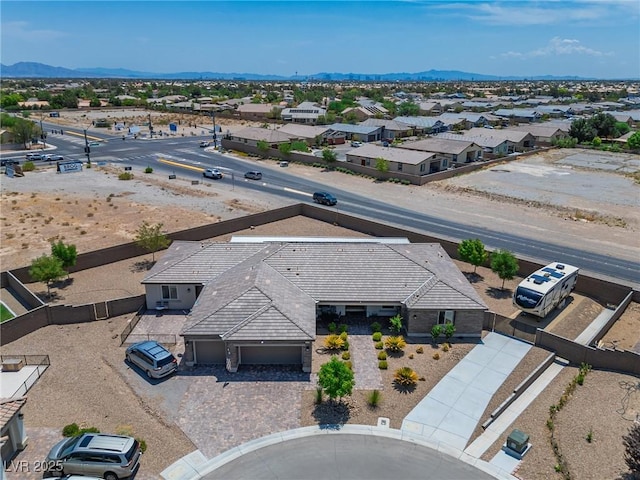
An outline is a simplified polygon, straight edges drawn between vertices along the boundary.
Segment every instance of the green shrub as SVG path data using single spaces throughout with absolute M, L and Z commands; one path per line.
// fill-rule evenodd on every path
M 384 343 L 381 341 L 379 341 L 375 343 L 375 349 L 380 350 L 382 350 L 384 347 Z
M 377 331 L 373 333 L 372 336 L 373 341 L 378 342 L 382 339 L 382 333 L 378 331 Z
M 388 364 L 386 360 L 380 360 L 378 364 L 379 369 L 384 370 L 385 370 L 388 368 Z
M 404 386 L 416 386 L 418 379 L 418 375 L 414 370 L 409 367 L 403 367 L 395 371 L 394 376 L 394 381 L 398 384 Z
M 341 350 L 347 351 L 349 348 L 349 342 L 346 340 L 344 340 L 344 342 L 341 348 L 343 349 Z
M 378 322 L 372 322 L 370 326 L 372 332 L 376 333 L 381 332 L 381 328 L 382 328 L 381 324 Z
M 345 335 L 348 331 L 348 325 L 346 324 L 340 324 L 338 328 L 338 329 L 340 333 L 345 333 Z
M 378 406 L 380 402 L 381 398 L 381 394 L 379 390 L 375 389 L 368 395 L 367 401 L 369 405 L 370 406 L 374 408 Z
M 118 175 L 118 179 L 121 180 L 130 180 L 134 178 L 134 175 L 130 172 L 126 171 L 128 172 L 123 172 Z
M 71 437 L 78 436 L 80 430 L 79 426 L 75 423 L 65 425 L 62 431 L 62 435 L 65 437 Z
M 342 331 L 339 336 L 340 336 L 341 339 L 346 341 L 348 337 L 348 333 L 346 331 Z
M 328 325 L 328 331 L 331 333 L 335 333 L 337 329 L 337 326 L 335 322 L 330 322 Z
M 30 161 L 26 161 L 22 167 L 22 170 L 26 172 L 27 171 L 34 171 L 36 167 L 35 166 L 34 162 Z
M 141 452 L 144 453 L 146 452 L 147 448 L 147 446 L 146 441 L 140 438 L 136 438 L 140 446 Z
M 343 348 L 345 341 L 341 339 L 338 335 L 333 334 L 328 336 L 325 340 L 324 345 L 326 349 L 331 350 L 340 350 Z
M 350 353 L 348 351 L 344 351 L 341 356 L 342 360 L 346 361 L 350 360 Z
M 344 361 L 345 365 L 350 369 L 348 370 L 353 370 L 352 362 L 350 361 Z
M 147 166 L 144 171 L 144 173 L 149 174 L 153 173 L 153 168 L 149 166 Z
M 594 429 L 590 428 L 585 438 L 587 438 L 586 439 L 588 443 L 592 443 L 593 439 L 593 430 Z
M 393 332 L 397 334 L 401 332 L 403 326 L 402 323 L 402 319 L 401 315 L 398 314 L 390 318 L 390 330 Z
M 400 352 L 406 347 L 406 342 L 402 336 L 390 336 L 385 342 L 385 346 L 389 351 L 394 352 Z

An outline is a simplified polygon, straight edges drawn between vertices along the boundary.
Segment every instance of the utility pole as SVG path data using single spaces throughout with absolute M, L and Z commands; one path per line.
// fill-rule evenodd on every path
M 148 115 L 149 123 L 149 127 L 150 137 L 153 138 L 153 128 L 151 120 L 151 114 Z
M 46 149 L 46 135 L 43 129 L 43 125 L 42 116 L 41 114 L 40 124 L 41 130 L 41 138 L 43 141 L 43 148 Z
M 215 114 L 215 113 L 212 109 L 211 114 L 213 125 L 213 140 L 214 148 L 216 148 L 216 137 L 217 139 L 216 133 Z
M 87 167 L 90 167 L 91 165 L 90 152 L 90 148 L 88 144 L 87 135 L 87 131 L 88 130 L 84 129 L 85 148 L 85 152 L 87 159 Z

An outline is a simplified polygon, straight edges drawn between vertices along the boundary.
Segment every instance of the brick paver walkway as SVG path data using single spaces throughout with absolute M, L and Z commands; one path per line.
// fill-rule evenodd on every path
M 355 385 L 355 389 L 365 390 L 382 389 L 382 379 L 377 359 L 378 352 L 375 348 L 371 337 L 371 333 L 368 326 L 350 326 L 348 339 L 349 343 L 349 349 L 354 369 Z

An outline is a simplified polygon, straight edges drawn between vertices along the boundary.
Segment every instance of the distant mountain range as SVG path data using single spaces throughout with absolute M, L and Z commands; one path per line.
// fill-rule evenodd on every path
M 401 72 L 380 74 L 323 72 L 311 75 L 298 75 L 292 76 L 266 75 L 250 73 L 190 72 L 164 73 L 143 72 L 124 69 L 94 68 L 85 68 L 71 69 L 32 62 L 20 62 L 13 65 L 0 64 L 0 76 L 4 78 L 99 78 L 189 80 L 262 80 L 297 81 L 312 80 L 337 81 L 384 81 L 388 82 L 399 81 L 451 81 L 455 80 L 476 81 L 527 80 L 595 80 L 588 78 L 573 76 L 561 76 L 543 75 L 526 77 L 522 76 L 502 76 L 488 75 L 451 70 L 432 70 L 414 73 Z

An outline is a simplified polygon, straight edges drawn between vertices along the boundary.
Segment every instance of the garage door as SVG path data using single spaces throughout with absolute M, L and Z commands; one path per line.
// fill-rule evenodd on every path
M 270 364 L 302 364 L 302 350 L 300 346 L 242 346 L 241 353 L 240 363 L 246 365 L 255 364 L 259 365 Z
M 207 364 L 225 364 L 226 360 L 224 341 L 194 341 L 195 349 L 195 362 L 200 365 Z

